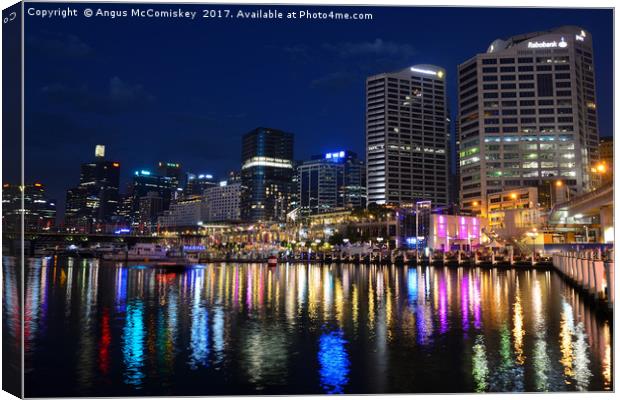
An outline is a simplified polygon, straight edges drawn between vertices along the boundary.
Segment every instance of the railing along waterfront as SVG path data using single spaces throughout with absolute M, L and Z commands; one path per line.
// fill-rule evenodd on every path
M 592 251 L 570 252 L 558 253 L 553 255 L 553 266 L 566 278 L 574 285 L 586 292 L 597 301 L 605 301 L 610 309 L 613 309 L 615 291 L 614 284 L 614 266 L 613 249 L 604 255 L 599 251 Z

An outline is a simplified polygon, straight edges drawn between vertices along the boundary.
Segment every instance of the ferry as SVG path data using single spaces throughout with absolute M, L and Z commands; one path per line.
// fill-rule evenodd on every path
M 167 251 L 162 245 L 147 243 L 138 243 L 130 249 L 126 251 L 121 251 L 110 253 L 105 253 L 101 256 L 104 260 L 125 261 L 140 261 L 159 260 L 163 260 L 167 258 Z

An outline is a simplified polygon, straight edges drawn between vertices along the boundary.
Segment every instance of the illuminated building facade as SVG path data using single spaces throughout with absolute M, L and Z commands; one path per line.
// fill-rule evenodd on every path
M 477 217 L 453 215 L 432 214 L 430 217 L 430 230 L 428 238 L 428 247 L 433 250 L 449 251 L 460 250 L 466 251 L 475 248 L 480 245 L 482 228 L 485 221 Z
M 218 184 L 215 180 L 212 174 L 201 174 L 187 173 L 187 181 L 186 185 L 185 194 L 189 196 L 196 195 L 202 195 L 206 189 L 217 186 Z
M 185 177 L 182 171 L 181 163 L 171 162 L 163 162 L 161 161 L 157 163 L 155 170 L 155 174 L 162 177 L 170 177 L 170 185 L 172 189 L 171 194 L 171 199 L 174 200 L 182 196 L 183 194 L 183 189 L 185 185 L 184 180 Z
M 546 214 L 551 204 L 548 190 L 540 190 L 535 187 L 527 187 L 504 191 L 488 195 L 487 200 L 487 217 L 489 229 L 491 229 L 501 237 L 505 239 L 519 239 L 527 230 L 544 225 Z
M 605 137 L 601 139 L 599 145 L 599 150 L 600 162 L 604 169 L 602 172 L 602 183 L 606 183 L 613 182 L 613 137 Z
M 118 216 L 120 198 L 119 193 L 120 163 L 115 161 L 109 161 L 105 159 L 105 146 L 97 145 L 95 151 L 95 160 L 81 165 L 79 185 L 68 190 L 66 195 L 65 224 L 70 230 L 77 228 L 81 231 L 88 231 L 97 226 L 114 221 Z
M 312 159 L 301 163 L 297 166 L 294 180 L 297 190 L 295 207 L 299 207 L 300 214 L 305 215 L 328 212 L 338 209 L 347 208 L 365 207 L 366 203 L 365 166 L 364 160 L 359 160 L 355 152 L 344 150 L 313 156 Z
M 175 189 L 173 181 L 170 177 L 157 175 L 148 170 L 139 170 L 134 172 L 133 179 L 128 190 L 128 201 L 130 204 L 130 210 L 128 210 L 130 223 L 134 226 L 139 225 L 144 219 L 141 215 L 141 199 L 152 192 L 157 193 L 157 197 L 161 198 L 161 212 L 169 209 L 171 203 L 172 193 Z
M 245 135 L 242 140 L 242 165 L 241 176 L 243 188 L 241 212 L 243 221 L 254 222 L 277 221 L 284 221 L 290 207 L 290 203 L 293 192 L 293 134 L 270 128 L 257 128 Z
M 207 214 L 205 220 L 209 222 L 236 222 L 241 220 L 241 204 L 242 184 L 238 182 L 221 181 L 217 186 L 206 189 L 204 193 L 204 197 L 207 209 Z
M 23 192 L 23 196 L 24 206 L 23 210 L 24 222 L 24 229 L 26 232 L 35 231 L 47 231 L 53 229 L 56 224 L 56 206 L 55 201 L 47 198 L 43 184 L 36 182 L 32 184 L 25 185 Z M 2 227 L 8 232 L 13 232 L 21 230 L 21 221 L 22 209 L 21 207 L 22 195 L 19 185 L 4 183 L 2 190 Z
M 199 195 L 193 195 L 189 196 L 186 196 L 170 206 L 169 210 L 163 212 L 163 215 L 159 216 L 158 222 L 161 229 L 165 229 L 192 228 L 196 228 L 200 222 L 205 220 L 207 215 L 207 207 L 204 197 Z
M 419 200 L 431 200 L 436 206 L 448 205 L 449 143 L 449 121 L 444 68 L 429 65 L 417 65 L 392 73 L 384 73 L 366 78 L 366 147 L 368 203 L 405 205 L 414 203 Z
M 459 66 L 459 138 L 460 203 L 462 208 L 486 215 L 486 199 L 489 195 L 511 188 L 542 185 L 547 182 L 561 179 L 574 192 L 580 193 L 591 188 L 591 168 L 598 159 L 598 136 L 592 46 L 592 39 L 589 33 L 577 27 L 567 26 L 548 31 L 517 35 L 505 40 L 497 39 L 489 47 L 486 53 L 476 55 Z
M 150 191 L 146 195 L 139 198 L 139 230 L 143 233 L 151 233 L 156 231 L 158 218 L 163 212 L 163 208 L 164 200 L 158 192 L 154 191 Z

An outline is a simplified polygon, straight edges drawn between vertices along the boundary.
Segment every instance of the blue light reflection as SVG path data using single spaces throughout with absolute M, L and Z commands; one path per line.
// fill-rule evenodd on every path
M 321 336 L 319 340 L 319 351 L 318 356 L 320 367 L 320 379 L 322 388 L 329 394 L 343 393 L 344 387 L 348 382 L 348 376 L 350 368 L 350 362 L 345 347 L 346 341 L 343 337 L 342 331 L 333 331 L 335 332 L 326 333 Z

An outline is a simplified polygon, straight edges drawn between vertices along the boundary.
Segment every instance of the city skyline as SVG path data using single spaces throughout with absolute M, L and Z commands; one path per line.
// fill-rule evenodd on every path
M 614 206 L 614 8 L 522 7 L 377 6 L 92 2 L 42 2 L 26 0 L 3 10 L 3 167 L 2 206 L 4 390 L 17 397 L 195 396 L 254 395 L 614 392 L 615 233 Z
M 367 77 L 378 73 L 394 71 L 416 64 L 433 64 L 445 68 L 451 119 L 451 137 L 454 142 L 454 117 L 457 111 L 456 80 L 457 65 L 486 49 L 494 39 L 565 25 L 578 25 L 592 33 L 594 44 L 600 136 L 611 136 L 611 86 L 604 83 L 611 80 L 611 13 L 605 10 L 544 10 L 545 19 L 533 18 L 540 10 L 526 9 L 377 8 L 374 20 L 344 27 L 327 25 L 322 28 L 303 22 L 298 27 L 283 25 L 261 25 L 259 21 L 235 25 L 238 31 L 217 41 L 207 40 L 211 28 L 206 25 L 184 26 L 159 41 L 145 40 L 159 23 L 143 24 L 145 29 L 121 40 L 130 27 L 119 19 L 111 32 L 108 20 L 72 24 L 70 29 L 52 21 L 27 20 L 30 34 L 26 35 L 26 55 L 33 61 L 27 70 L 26 103 L 26 181 L 39 180 L 49 188 L 50 197 L 58 199 L 59 210 L 64 209 L 64 190 L 78 182 L 77 163 L 89 161 L 94 144 L 105 143 L 111 157 L 122 163 L 121 189 L 125 187 L 131 171 L 152 165 L 157 161 L 179 162 L 188 171 L 223 177 L 230 170 L 239 169 L 241 136 L 257 126 L 267 126 L 295 133 L 295 160 L 305 160 L 317 153 L 348 149 L 364 155 L 364 84 Z M 439 19 L 448 27 L 432 36 L 403 39 L 401 23 L 422 15 L 420 31 Z M 465 37 L 459 32 L 459 46 L 451 46 L 449 53 L 443 50 L 459 31 L 458 19 L 487 20 Z M 197 43 L 221 57 L 216 64 L 206 55 L 193 54 L 195 62 L 185 60 Z M 43 72 L 36 61 L 54 55 L 55 65 Z M 253 41 L 246 34 L 254 29 L 260 29 L 259 48 L 251 49 Z M 380 36 L 366 29 L 371 23 L 385 27 Z M 166 58 L 166 49 L 182 48 L 182 55 Z M 131 52 L 137 40 L 145 41 L 142 49 Z M 264 63 L 249 61 L 261 56 L 273 62 Z M 144 131 L 152 131 L 152 140 L 143 141 Z M 293 32 L 284 39 L 277 34 L 285 29 Z M 180 42 L 174 41 L 189 34 L 199 36 Z M 224 72 L 236 78 L 218 79 Z M 65 160 L 57 160 L 64 153 L 73 154 Z M 332 38 L 335 31 L 342 33 L 337 41 Z M 42 30 L 53 32 L 43 39 Z M 108 36 L 102 41 L 101 32 L 105 30 Z M 174 65 L 183 65 L 183 70 L 174 69 Z M 48 150 L 53 145 L 58 150 L 53 153 Z

